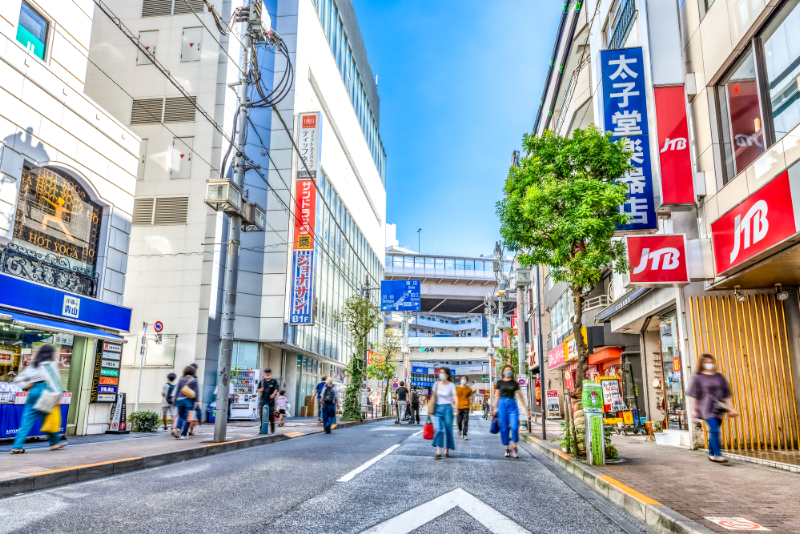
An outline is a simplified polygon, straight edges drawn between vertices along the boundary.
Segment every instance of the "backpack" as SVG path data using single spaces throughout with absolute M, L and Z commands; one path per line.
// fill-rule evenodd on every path
M 175 386 L 175 384 L 169 384 L 169 388 L 166 397 L 168 404 L 173 404 L 174 399 L 173 397 Z
M 413 391 L 412 393 L 412 397 L 411 398 L 412 404 L 419 404 L 419 394 L 417 391 Z
M 323 390 L 322 395 L 322 399 L 324 403 L 334 403 L 336 398 L 335 392 L 333 387 L 326 385 Z

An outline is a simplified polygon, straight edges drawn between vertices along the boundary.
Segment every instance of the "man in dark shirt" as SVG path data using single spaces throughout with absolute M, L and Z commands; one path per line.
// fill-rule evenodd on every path
M 320 383 L 316 387 L 316 402 L 318 409 L 317 411 L 318 415 L 318 422 L 323 423 L 322 413 L 323 405 L 321 398 L 322 391 L 326 384 L 327 380 L 327 376 L 323 376 Z
M 405 415 L 407 406 L 407 402 L 408 390 L 404 385 L 404 381 L 400 381 L 400 386 L 395 390 L 397 400 L 399 421 L 402 421 Z
M 411 394 L 411 419 L 410 424 L 419 424 L 420 420 L 420 402 L 419 393 L 416 386 L 413 386 Z
M 274 419 L 275 409 L 275 398 L 278 394 L 279 388 L 278 382 L 271 376 L 271 369 L 267 367 L 264 371 L 264 378 L 259 382 L 258 392 L 260 393 L 259 404 L 259 416 L 263 418 L 263 410 L 264 406 L 268 406 L 268 420 L 270 424 L 270 432 L 275 433 L 275 423 Z

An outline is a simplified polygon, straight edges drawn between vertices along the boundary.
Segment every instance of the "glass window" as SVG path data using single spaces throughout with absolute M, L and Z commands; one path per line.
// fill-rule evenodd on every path
M 435 268 L 438 269 L 444 269 L 444 264 L 445 260 L 442 258 L 435 258 Z
M 453 259 L 445 259 L 445 269 L 450 270 L 454 270 L 455 268 L 455 263 Z
M 414 258 L 412 257 L 405 257 L 404 260 L 404 267 L 413 269 L 414 265 Z
M 458 259 L 456 259 L 455 262 L 455 269 L 458 270 L 464 270 L 464 260 Z
M 673 309 L 660 315 L 659 320 L 659 329 L 661 344 L 661 355 L 664 381 L 663 390 L 666 397 L 665 402 L 668 418 L 668 427 L 682 429 L 682 417 L 684 409 L 684 393 L 680 361 L 680 354 L 678 346 L 679 338 L 676 310 Z
M 475 267 L 475 262 L 472 260 L 465 260 L 464 262 L 464 266 L 465 270 L 470 271 L 474 271 Z
M 770 105 L 775 133 L 775 139 L 780 139 L 800 123 L 800 43 L 790 36 L 800 34 L 800 9 L 796 9 L 799 0 L 792 0 L 766 30 L 762 38 L 766 66 Z
M 37 57 L 43 61 L 45 57 L 47 34 L 48 36 L 49 23 L 46 19 L 25 2 L 22 2 L 16 39 L 32 52 Z
M 420 269 L 418 270 L 424 269 L 424 258 L 420 257 L 416 257 L 415 260 L 415 265 L 416 269 Z
M 393 259 L 393 265 L 397 267 L 402 267 L 403 265 L 403 257 L 398 256 L 394 256 Z
M 751 50 L 736 66 L 733 71 L 718 88 L 718 97 L 725 124 L 723 126 L 724 134 L 723 141 L 726 145 L 727 162 L 735 165 L 728 165 L 727 181 L 742 171 L 765 151 L 765 140 L 760 109 L 754 56 Z
M 426 269 L 433 269 L 434 267 L 434 258 L 425 258 L 425 265 Z

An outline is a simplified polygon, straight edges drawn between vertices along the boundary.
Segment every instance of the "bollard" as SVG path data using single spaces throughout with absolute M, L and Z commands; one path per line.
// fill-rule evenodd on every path
M 262 408 L 260 434 L 264 435 L 269 434 L 269 406 L 265 404 Z M 266 415 L 266 421 L 265 418 L 265 413 Z

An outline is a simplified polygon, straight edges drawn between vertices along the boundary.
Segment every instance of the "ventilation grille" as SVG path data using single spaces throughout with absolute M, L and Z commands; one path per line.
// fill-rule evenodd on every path
M 166 102 L 164 112 L 164 122 L 195 122 L 195 109 L 194 104 L 196 101 L 196 97 L 191 97 L 191 100 L 182 97 L 174 97 L 166 98 Z
M 147 226 L 152 225 L 153 216 L 154 198 L 135 198 L 134 201 L 133 218 L 132 222 L 133 226 Z
M 188 197 L 167 197 L 156 199 L 155 215 L 154 220 L 154 225 L 167 225 L 186 224 L 188 219 Z
M 164 103 L 164 98 L 156 98 L 152 99 L 143 99 L 133 100 L 130 125 L 141 124 L 149 124 L 161 122 Z
M 174 14 L 192 13 L 192 9 L 196 14 L 202 14 L 204 11 L 204 5 L 203 0 L 175 0 L 174 10 Z
M 143 0 L 142 14 L 142 18 L 171 15 L 173 0 Z M 183 0 L 175 0 L 180 3 L 183 4 Z M 190 0 L 190 2 L 197 0 Z

